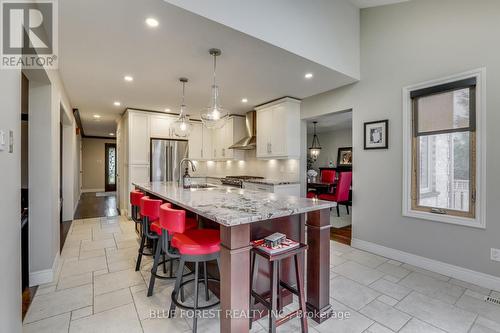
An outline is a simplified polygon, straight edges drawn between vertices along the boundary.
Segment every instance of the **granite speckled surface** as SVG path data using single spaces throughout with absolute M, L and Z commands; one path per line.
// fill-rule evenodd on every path
M 283 181 L 271 179 L 248 179 L 250 180 L 245 180 L 245 182 L 258 184 L 271 185 L 291 185 L 300 184 L 300 182 L 296 181 Z
M 218 186 L 202 189 L 184 189 L 178 186 L 176 182 L 152 182 L 148 183 L 134 183 L 133 185 L 142 190 L 218 223 L 226 226 L 230 226 L 261 221 L 286 216 L 335 207 L 335 203 L 325 201 L 281 195 L 259 191 L 253 191 L 230 187 Z

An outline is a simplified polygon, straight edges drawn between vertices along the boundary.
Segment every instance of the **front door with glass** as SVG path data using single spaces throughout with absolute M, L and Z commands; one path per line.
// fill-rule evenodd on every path
M 106 143 L 105 146 L 105 191 L 116 191 L 116 144 L 110 143 Z

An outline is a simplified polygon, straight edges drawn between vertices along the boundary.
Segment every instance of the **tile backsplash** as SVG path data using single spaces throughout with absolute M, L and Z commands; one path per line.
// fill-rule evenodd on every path
M 292 159 L 282 160 L 261 160 L 257 159 L 255 150 L 245 152 L 245 160 L 237 161 L 197 161 L 195 162 L 197 170 L 192 176 L 210 176 L 219 177 L 241 175 L 259 176 L 269 179 L 284 181 L 299 181 L 299 160 Z

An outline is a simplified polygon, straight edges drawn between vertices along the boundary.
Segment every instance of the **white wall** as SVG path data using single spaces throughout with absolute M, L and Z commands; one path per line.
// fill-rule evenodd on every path
M 0 70 L 0 129 L 6 131 L 12 130 L 14 134 L 14 152 L 10 153 L 6 150 L 0 152 L 0 196 L 1 225 L 0 240 L 1 247 L 0 256 L 0 266 L 3 270 L 0 280 L 0 332 L 10 332 L 14 333 L 21 332 L 21 271 L 20 220 L 21 156 L 20 134 L 21 128 L 20 120 L 21 106 L 21 73 L 17 70 Z
M 500 2 L 496 0 L 469 1 L 465 0 L 420 0 L 361 10 L 361 71 L 362 80 L 358 83 L 303 100 L 301 117 L 305 118 L 353 108 L 353 147 L 356 153 L 353 170 L 356 180 L 353 184 L 353 238 L 358 239 L 495 276 L 500 276 L 500 263 L 490 261 L 490 247 L 500 248 L 500 224 L 497 219 L 500 214 L 500 175 L 497 170 L 500 162 L 500 151 L 497 147 L 499 142 L 500 106 L 500 45 L 498 41 Z M 412 84 L 486 66 L 487 72 L 487 165 L 486 230 L 402 217 L 402 168 L 403 162 L 402 139 L 402 87 Z M 363 151 L 363 122 L 389 118 L 390 141 L 388 150 Z
M 317 133 L 322 148 L 320 154 L 318 158 L 313 164 L 313 168 L 317 169 L 320 167 L 329 167 L 329 161 L 333 161 L 336 167 L 337 165 L 338 148 L 347 147 L 352 147 L 352 128 L 346 128 L 332 131 Z M 310 147 L 312 143 L 313 137 L 312 133 L 309 133 L 307 140 L 307 147 Z
M 313 1 L 293 0 L 256 0 L 250 1 L 236 0 L 163 0 L 237 30 L 342 73 L 358 80 L 360 75 L 359 20 L 359 9 L 348 0 L 317 0 Z
M 79 163 L 80 153 L 80 136 L 76 134 L 76 123 L 73 118 L 68 118 L 64 112 L 62 112 L 61 117 L 63 121 L 63 221 L 68 221 L 73 220 L 74 214 L 80 195 L 79 173 L 80 161 Z
M 30 187 L 29 191 L 30 229 L 30 285 L 35 285 L 52 282 L 54 275 L 60 248 L 60 211 L 59 190 L 60 178 L 59 157 L 60 143 L 59 136 L 61 116 L 63 112 L 63 118 L 74 127 L 74 120 L 68 98 L 57 71 L 28 70 L 24 72 L 30 82 L 29 119 L 29 171 Z M 65 168 L 67 172 L 64 178 L 71 179 L 79 170 L 71 166 Z M 69 193 L 73 187 L 69 186 L 63 193 Z M 75 198 L 68 199 L 69 203 Z M 75 149 L 74 145 L 69 146 Z

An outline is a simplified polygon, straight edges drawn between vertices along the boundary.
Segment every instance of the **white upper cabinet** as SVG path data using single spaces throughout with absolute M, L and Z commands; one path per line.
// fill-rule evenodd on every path
M 256 108 L 257 114 L 257 150 L 256 154 L 257 158 L 266 159 L 275 159 L 300 158 L 300 101 L 290 98 L 284 98 L 277 101 Z
M 214 130 L 213 134 L 214 140 L 213 139 L 214 149 L 214 159 L 219 160 L 243 160 L 245 156 L 244 155 L 244 151 L 238 150 L 229 149 L 233 144 L 240 140 L 246 135 L 245 130 L 245 117 L 233 116 L 228 119 L 223 127 L 219 129 Z
M 166 138 L 164 139 L 176 138 L 174 132 L 173 124 L 177 118 L 173 116 L 165 115 L 155 115 L 150 115 L 151 137 L 154 138 Z
M 199 122 L 191 122 L 191 131 L 188 138 L 189 148 L 189 158 L 192 159 L 199 160 L 203 159 L 203 125 Z
M 209 129 L 202 125 L 201 124 L 202 142 L 202 154 L 201 158 L 205 160 L 209 160 L 214 159 L 213 142 L 213 131 Z
M 132 165 L 149 164 L 150 160 L 150 126 L 149 117 L 147 114 L 141 113 L 130 112 L 128 117 L 129 125 L 129 153 L 128 164 Z

